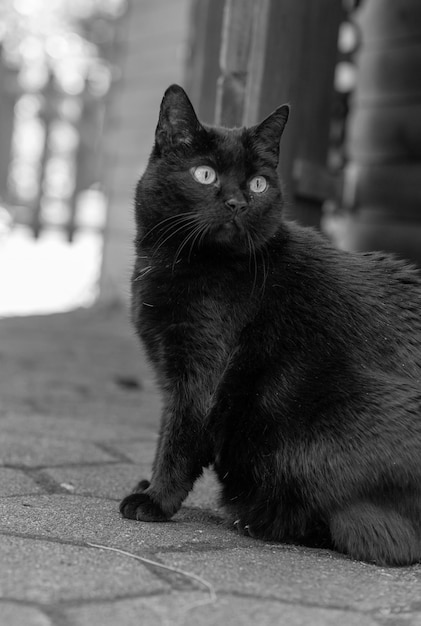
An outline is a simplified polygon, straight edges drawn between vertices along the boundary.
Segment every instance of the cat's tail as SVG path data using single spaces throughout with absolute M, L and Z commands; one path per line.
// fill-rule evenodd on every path
M 419 530 L 409 518 L 392 509 L 367 502 L 360 502 L 348 506 L 332 515 L 329 523 L 331 536 L 334 546 L 338 551 L 346 553 L 354 559 L 390 566 L 405 566 L 421 561 L 421 539 Z

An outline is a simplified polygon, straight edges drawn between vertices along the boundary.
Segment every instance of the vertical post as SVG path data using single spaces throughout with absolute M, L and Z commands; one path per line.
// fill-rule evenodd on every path
M 268 115 L 275 108 L 287 100 L 292 106 L 292 112 L 283 138 L 281 158 L 281 173 L 286 185 L 287 194 L 295 197 L 295 206 L 291 216 L 306 224 L 319 225 L 322 201 L 330 194 L 330 182 L 326 170 L 334 71 L 336 66 L 338 29 L 343 14 L 341 4 L 336 0 L 265 0 L 255 7 L 253 40 L 250 57 L 244 120 L 248 124 L 252 124 Z
M 249 56 L 251 43 L 252 21 L 255 10 L 253 0 L 226 0 L 223 20 L 220 59 L 221 76 L 218 80 L 216 111 L 216 123 L 227 126 L 239 126 L 243 123 L 245 96 L 247 84 Z
M 225 0 L 194 0 L 191 5 L 190 16 L 188 51 L 185 76 L 185 86 L 200 119 L 206 123 L 213 124 L 215 120 L 217 82 L 219 75 L 219 55 L 221 44 L 222 24 Z

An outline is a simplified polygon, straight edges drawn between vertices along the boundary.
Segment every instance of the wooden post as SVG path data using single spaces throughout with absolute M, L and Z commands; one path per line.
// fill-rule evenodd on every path
M 225 0 L 193 0 L 190 13 L 189 38 L 185 78 L 185 86 L 190 98 L 201 121 L 212 125 L 215 120 L 217 81 L 220 73 L 219 64 L 219 57 L 221 41 L 222 24 Z
M 334 193 L 333 184 L 326 168 L 333 89 L 333 80 L 337 55 L 337 34 L 342 15 L 341 3 L 336 0 L 280 0 L 265 0 L 263 6 L 261 32 L 253 50 L 248 81 L 248 92 L 246 115 L 246 123 L 253 123 L 266 116 L 281 103 L 288 101 L 292 107 L 290 118 L 282 141 L 281 172 L 286 188 L 286 193 L 293 201 L 290 216 L 305 224 L 319 226 L 322 202 Z
M 215 123 L 228 127 L 239 126 L 243 123 L 245 97 L 247 84 L 249 56 L 251 42 L 252 20 L 254 13 L 253 0 L 226 0 L 225 5 L 220 56 L 220 64 L 221 74 L 218 81 Z
M 286 188 L 286 195 L 293 199 L 295 207 L 290 216 L 306 224 L 319 225 L 322 201 L 333 193 L 333 185 L 326 168 L 334 72 L 336 64 L 338 28 L 342 17 L 341 3 L 335 0 L 263 0 L 254 3 L 250 0 L 226 0 L 221 55 L 221 76 L 219 80 L 216 122 L 228 125 L 251 125 L 261 120 L 282 103 L 291 102 L 292 112 L 282 141 L 281 172 Z

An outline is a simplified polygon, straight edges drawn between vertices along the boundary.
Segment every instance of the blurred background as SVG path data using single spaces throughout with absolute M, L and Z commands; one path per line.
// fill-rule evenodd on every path
M 102 301 L 128 301 L 133 231 L 132 201 L 136 180 L 143 171 L 151 148 L 160 100 L 166 87 L 175 81 L 185 86 L 202 121 L 230 126 L 256 123 L 285 101 L 292 104 L 292 115 L 283 139 L 281 172 L 286 184 L 289 217 L 323 230 L 339 247 L 356 250 L 385 249 L 421 264 L 421 2 L 413 0 L 140 0 L 0 0 L 0 317 L 64 311 Z

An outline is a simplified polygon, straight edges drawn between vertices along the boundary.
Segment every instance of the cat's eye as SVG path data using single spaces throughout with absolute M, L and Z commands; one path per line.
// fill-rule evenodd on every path
M 209 166 L 198 166 L 191 169 L 190 171 L 192 175 L 196 181 L 202 184 L 207 185 L 214 183 L 217 177 L 214 169 Z
M 266 181 L 265 177 L 261 176 L 257 176 L 253 178 L 252 178 L 249 183 L 250 190 L 254 193 L 261 193 L 265 191 L 267 189 L 268 185 L 267 181 Z

